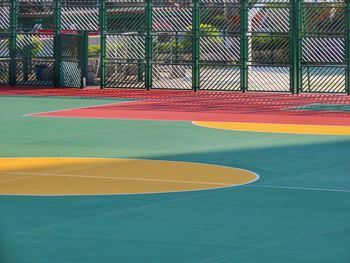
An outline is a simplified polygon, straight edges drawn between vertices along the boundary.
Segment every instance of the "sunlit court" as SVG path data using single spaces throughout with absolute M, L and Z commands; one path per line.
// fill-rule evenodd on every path
M 350 3 L 340 0 L 229 0 L 225 1 L 187 0 L 176 1 L 166 0 L 75 0 L 0 0 L 0 263 L 139 263 L 300 263 L 350 263 Z

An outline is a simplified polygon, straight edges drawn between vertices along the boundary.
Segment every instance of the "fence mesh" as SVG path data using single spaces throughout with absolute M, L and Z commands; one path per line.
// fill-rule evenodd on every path
M 301 35 L 302 55 L 301 59 L 302 85 L 302 92 L 335 92 L 342 93 L 346 91 L 346 31 L 345 22 L 346 6 L 345 1 L 335 0 L 331 2 L 327 2 L 318 0 L 313 2 L 305 1 L 302 2 L 302 30 Z
M 200 50 L 200 89 L 207 90 L 240 90 L 241 40 L 241 28 L 240 24 L 241 4 L 234 0 L 209 2 L 211 1 L 202 0 L 200 3 L 200 13 L 201 21 L 199 34 Z
M 9 83 L 9 78 L 10 58 L 10 51 L 9 47 L 10 41 L 10 1 L 0 1 L 0 56 L 0 85 L 8 85 Z
M 158 89 L 192 89 L 192 48 L 193 44 L 192 19 L 193 15 L 192 12 L 193 6 L 190 1 L 182 1 L 178 2 L 170 1 L 159 1 L 155 0 L 153 3 L 153 19 L 152 23 L 153 39 L 153 56 L 152 60 L 153 64 L 153 88 Z
M 88 76 L 101 79 L 101 87 L 169 89 L 188 89 L 238 91 L 319 92 L 350 93 L 350 4 L 345 0 L 129 0 L 1 0 L 0 5 L 0 85 L 23 85 L 80 87 Z M 93 51 L 88 50 L 89 44 L 82 38 L 87 32 L 94 33 L 95 42 Z M 94 53 L 93 75 L 88 73 L 90 52 Z
M 53 66 L 54 62 L 53 55 L 53 35 L 42 34 L 34 33 L 23 33 L 17 34 L 16 41 L 16 70 L 17 84 L 20 85 L 45 86 L 53 86 Z
M 0 1 L 0 15 L 1 13 L 0 20 L 0 32 L 6 32 L 10 31 L 10 1 Z
M 71 34 L 60 34 L 60 54 L 59 77 L 59 81 L 61 86 L 66 87 L 82 87 L 81 54 L 81 35 Z
M 107 22 L 106 47 L 106 87 L 135 88 L 145 88 L 145 12 L 146 4 L 142 1 L 128 1 L 130 2 L 115 0 L 108 0 L 106 3 L 106 18 Z
M 248 24 L 248 64 L 249 62 L 248 73 L 249 78 L 248 85 L 248 90 L 253 91 L 290 91 L 290 70 L 291 66 L 290 51 L 291 36 L 290 32 L 291 12 L 291 5 L 290 1 L 267 1 L 251 1 L 249 5 Z

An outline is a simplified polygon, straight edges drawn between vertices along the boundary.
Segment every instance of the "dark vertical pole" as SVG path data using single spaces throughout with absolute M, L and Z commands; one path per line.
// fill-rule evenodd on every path
M 81 46 L 82 44 L 81 51 L 81 61 L 82 65 L 81 84 L 81 88 L 83 88 L 86 86 L 88 74 L 88 59 L 89 53 L 88 55 L 89 36 L 89 32 L 87 31 L 83 31 L 82 33 L 82 37 Z
M 346 13 L 345 11 L 346 17 L 345 15 L 346 21 L 346 63 L 346 94 L 349 95 L 350 95 L 350 1 L 347 1 L 346 4 Z
M 55 0 L 54 19 L 54 86 L 59 88 L 60 84 L 60 65 L 61 61 L 60 56 L 60 40 L 61 20 L 61 0 Z
M 290 91 L 294 94 L 299 94 L 301 90 L 301 33 L 301 7 L 300 0 L 292 0 L 291 5 L 290 25 L 291 31 L 291 59 L 292 63 L 290 83 Z
M 10 11 L 10 34 L 9 45 L 10 59 L 9 78 L 9 82 L 11 86 L 15 86 L 16 84 L 16 36 L 17 16 L 17 0 L 11 0 Z
M 146 26 L 145 47 L 145 57 L 146 61 L 145 70 L 145 85 L 147 90 L 151 89 L 152 87 L 152 65 L 153 53 L 152 26 L 152 0 L 147 0 L 146 3 L 146 18 L 145 16 L 146 22 Z
M 106 85 L 106 40 L 107 20 L 106 4 L 105 1 L 107 0 L 100 0 L 100 11 L 99 15 L 100 23 L 100 32 L 101 36 L 100 40 L 101 50 L 101 54 L 100 73 L 100 87 L 101 89 L 105 87 Z
M 200 87 L 200 35 L 199 37 L 200 31 L 200 15 L 199 4 L 199 0 L 193 0 L 193 19 L 192 24 L 193 22 L 192 31 L 193 37 L 192 44 L 193 60 L 192 81 L 192 87 L 194 91 L 197 91 Z
M 248 0 L 242 0 L 241 3 L 241 16 L 240 20 L 241 34 L 241 74 L 240 73 L 241 81 L 241 90 L 242 92 L 246 92 L 248 88 L 248 18 L 248 10 L 249 6 L 248 4 Z

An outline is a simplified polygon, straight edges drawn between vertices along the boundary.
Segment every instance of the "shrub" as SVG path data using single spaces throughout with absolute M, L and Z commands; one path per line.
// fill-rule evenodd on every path
M 91 45 L 88 47 L 88 51 L 89 57 L 94 57 L 99 56 L 99 55 L 101 48 L 99 44 L 94 44 L 96 45 Z
M 40 54 L 44 49 L 44 44 L 41 38 L 35 35 L 34 35 L 27 37 L 24 35 L 18 35 L 17 38 L 17 42 L 22 44 L 18 45 L 17 46 L 17 50 L 19 54 L 26 56 L 34 57 L 38 57 Z

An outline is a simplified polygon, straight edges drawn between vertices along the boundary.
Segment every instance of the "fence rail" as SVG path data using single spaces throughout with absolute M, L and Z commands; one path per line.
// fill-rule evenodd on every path
M 0 85 L 71 86 L 82 86 L 87 75 L 88 51 L 83 35 L 87 32 L 97 32 L 100 38 L 100 46 L 95 50 L 99 59 L 100 88 L 172 89 L 236 91 L 267 91 L 299 93 L 303 92 L 326 93 L 344 93 L 350 95 L 350 2 L 345 0 L 164 0 L 1 0 L 0 5 Z

